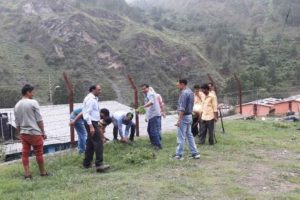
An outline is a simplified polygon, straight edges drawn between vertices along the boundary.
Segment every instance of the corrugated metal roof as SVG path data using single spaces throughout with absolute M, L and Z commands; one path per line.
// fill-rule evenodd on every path
M 39 106 L 42 114 L 45 127 L 45 131 L 48 137 L 45 141 L 45 145 L 66 143 L 70 141 L 70 137 L 69 116 L 69 106 L 66 104 L 62 105 Z M 132 111 L 132 108 L 114 101 L 103 101 L 99 103 L 100 108 L 106 108 L 110 110 L 111 114 L 117 111 L 125 111 L 127 112 Z M 167 117 L 163 122 L 163 131 L 172 131 L 176 130 L 175 125 L 177 115 L 167 116 Z M 20 143 L 15 143 L 11 144 L 5 145 L 6 149 L 6 154 L 11 154 L 21 152 L 22 146 Z M 140 116 L 140 135 L 147 135 L 147 124 L 144 116 Z M 0 109 L 0 113 L 8 113 L 11 117 L 10 122 L 15 126 L 14 122 L 15 116 L 14 118 L 13 108 L 9 109 Z M 112 131 L 114 126 L 111 125 L 107 127 L 105 136 L 111 139 L 113 138 Z M 74 104 L 74 109 L 79 108 L 83 105 L 81 104 Z M 75 132 L 75 140 L 77 140 L 77 135 Z

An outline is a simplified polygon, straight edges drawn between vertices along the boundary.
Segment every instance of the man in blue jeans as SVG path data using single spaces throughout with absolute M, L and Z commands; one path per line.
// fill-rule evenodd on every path
M 177 86 L 180 90 L 180 95 L 179 97 L 177 110 L 178 112 L 178 120 L 176 124 L 178 128 L 177 133 L 177 144 L 176 153 L 173 158 L 175 160 L 183 160 L 184 146 L 186 138 L 188 141 L 189 149 L 191 154 L 190 158 L 196 159 L 200 159 L 200 155 L 197 149 L 193 135 L 191 131 L 192 121 L 192 114 L 194 103 L 194 94 L 191 89 L 187 87 L 187 80 L 183 79 L 181 79 L 177 84 Z
M 144 98 L 144 103 L 145 103 L 143 107 L 147 109 L 146 116 L 148 122 L 148 126 L 147 129 L 152 146 L 157 150 L 162 149 L 162 147 L 160 137 L 160 128 L 161 112 L 158 100 L 157 99 L 155 93 L 151 92 L 149 88 L 149 85 L 143 83 L 142 87 L 142 91 L 144 94 L 145 100 Z
M 129 143 L 128 139 L 128 135 L 130 141 L 133 142 L 134 138 L 135 131 L 136 127 L 135 123 L 132 121 L 133 117 L 133 113 L 129 112 L 121 111 L 116 111 L 112 116 L 113 125 L 114 125 L 113 131 L 114 141 L 118 141 L 118 132 L 121 138 L 121 142 L 128 143 Z M 126 127 L 125 130 L 125 134 L 123 134 L 123 125 L 127 126 Z M 130 130 L 130 137 L 129 134 L 129 128 Z
M 82 108 L 78 108 L 73 111 L 70 116 L 70 125 L 74 127 L 78 135 L 78 152 L 81 154 L 85 152 L 85 147 L 87 136 L 86 130 L 84 124 L 83 117 Z

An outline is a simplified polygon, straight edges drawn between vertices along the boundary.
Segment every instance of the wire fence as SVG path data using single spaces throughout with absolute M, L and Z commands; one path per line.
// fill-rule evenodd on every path
M 35 86 L 35 99 L 41 104 L 41 113 L 43 117 L 45 125 L 45 130 L 48 136 L 48 140 L 45 144 L 65 143 L 70 142 L 70 127 L 68 126 L 70 111 L 68 104 L 68 89 L 61 73 L 23 73 L 16 72 L 14 76 L 16 80 L 12 81 L 8 84 L 0 83 L 0 143 L 9 144 L 19 143 L 15 127 L 13 107 L 21 97 L 21 89 L 24 84 L 29 83 Z M 134 91 L 126 75 L 122 78 L 112 81 L 108 78 L 96 78 L 102 74 L 86 73 L 82 76 L 72 72 L 67 72 L 72 84 L 72 88 L 74 92 L 74 109 L 82 105 L 77 103 L 81 103 L 88 92 L 88 89 L 91 84 L 99 83 L 102 87 L 102 93 L 100 97 L 100 101 L 115 101 L 134 108 Z M 282 88 L 270 91 L 264 88 L 257 88 L 252 90 L 242 91 L 242 103 L 245 103 L 266 98 L 286 98 L 290 96 L 300 94 L 300 88 L 296 87 L 280 87 Z M 223 93 L 222 90 L 218 90 L 218 100 L 219 106 L 223 114 L 227 115 L 235 113 L 236 106 L 239 104 L 239 92 Z M 155 91 L 161 94 L 165 104 L 167 113 L 172 114 L 176 109 L 179 95 L 179 91 L 175 87 L 176 80 L 174 80 L 174 89 L 170 90 L 165 90 L 154 86 Z M 141 82 L 135 82 L 138 99 L 138 104 L 142 106 L 144 98 L 140 86 Z M 115 104 L 116 109 L 120 109 L 121 104 Z M 76 140 L 76 133 L 74 139 Z

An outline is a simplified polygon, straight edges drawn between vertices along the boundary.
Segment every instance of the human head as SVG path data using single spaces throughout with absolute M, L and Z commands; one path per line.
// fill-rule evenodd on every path
M 206 95 L 208 95 L 209 91 L 209 87 L 208 84 L 204 84 L 201 86 L 202 92 Z
M 199 93 L 200 91 L 200 86 L 198 85 L 194 85 L 194 93 Z
M 105 124 L 105 126 L 106 126 L 112 123 L 112 118 L 110 116 L 106 116 L 106 118 L 105 116 L 103 120 Z
M 147 84 L 143 84 L 141 85 L 142 91 L 145 95 L 146 94 L 149 92 L 149 85 Z
M 126 114 L 125 122 L 126 121 L 131 121 L 133 118 L 133 113 L 129 112 Z
M 178 82 L 179 86 L 178 84 L 178 88 L 181 90 L 184 89 L 187 85 L 188 83 L 186 79 L 180 79 Z
M 94 94 L 95 96 L 99 96 L 99 95 L 101 92 L 101 86 L 99 85 L 92 85 L 91 87 L 90 85 L 89 92 Z
M 100 118 L 103 119 L 106 117 L 109 117 L 110 113 L 108 109 L 104 108 L 100 110 Z
M 23 97 L 28 97 L 26 98 L 32 99 L 33 97 L 33 93 L 34 87 L 29 84 L 25 84 L 22 89 L 21 92 Z

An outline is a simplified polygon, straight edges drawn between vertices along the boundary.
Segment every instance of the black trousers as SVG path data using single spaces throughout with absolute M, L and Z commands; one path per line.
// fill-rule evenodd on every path
M 209 139 L 208 140 L 210 145 L 213 145 L 214 143 L 214 119 L 207 121 L 202 120 L 201 123 L 200 141 L 200 144 L 205 144 L 206 136 L 208 131 L 209 136 Z
M 88 125 L 85 120 L 85 126 L 88 134 L 87 135 L 86 148 L 85 153 L 85 157 L 83 163 L 83 164 L 85 167 L 89 167 L 90 166 L 92 161 L 93 161 L 93 156 L 95 152 L 96 156 L 95 163 L 96 167 L 102 165 L 103 163 L 103 142 L 100 136 L 100 132 L 98 122 L 94 121 L 92 121 L 92 124 L 95 130 L 95 132 L 93 136 L 91 134 L 89 125 Z
M 129 139 L 130 141 L 134 141 L 134 137 L 136 128 L 136 126 L 134 122 L 132 122 L 130 129 L 130 134 Z M 113 131 L 113 135 L 115 140 L 117 140 L 118 136 L 118 132 L 119 128 L 118 130 L 118 125 L 114 124 Z
M 192 129 L 192 133 L 194 137 L 198 135 L 199 133 L 199 124 L 198 117 L 193 117 Z

